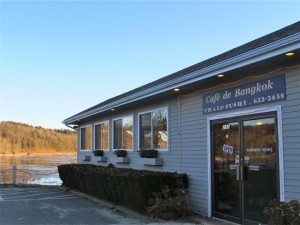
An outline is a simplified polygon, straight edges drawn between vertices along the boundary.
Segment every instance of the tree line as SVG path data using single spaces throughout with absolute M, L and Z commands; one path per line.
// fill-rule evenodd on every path
M 0 154 L 15 154 L 48 153 L 76 153 L 76 132 L 66 129 L 46 129 L 39 126 L 32 126 L 24 123 L 20 123 L 9 121 L 0 122 Z

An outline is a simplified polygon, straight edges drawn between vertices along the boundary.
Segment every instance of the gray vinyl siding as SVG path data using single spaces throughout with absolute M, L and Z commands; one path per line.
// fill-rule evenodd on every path
M 300 200 L 300 87 L 300 70 L 292 69 L 286 72 L 286 86 L 287 98 L 285 102 L 283 102 L 282 107 L 283 145 L 284 171 L 285 185 L 285 200 L 288 201 L 295 199 Z
M 190 203 L 194 209 L 196 211 L 202 215 L 207 216 L 208 211 L 207 207 L 208 197 L 208 165 L 207 142 L 207 124 L 206 120 L 202 115 L 202 100 L 201 95 L 197 94 L 196 95 L 186 96 L 182 96 L 180 100 L 180 129 L 181 139 L 182 163 L 182 172 L 188 174 L 189 182 L 188 194 Z
M 137 106 L 129 111 L 122 113 L 115 112 L 113 116 L 98 119 L 90 122 L 91 125 L 103 121 L 108 120 L 110 125 L 110 151 L 104 153 L 108 158 L 108 162 L 104 163 L 97 163 L 96 159 L 92 155 L 92 151 L 78 151 L 78 163 L 91 163 L 106 166 L 113 161 L 116 156 L 113 155 L 113 119 L 129 115 L 134 115 L 134 150 L 127 153 L 130 160 L 130 164 L 118 164 L 117 167 L 122 167 L 163 171 L 178 171 L 187 174 L 189 179 L 189 187 L 187 191 L 190 203 L 195 211 L 204 216 L 209 216 L 209 175 L 209 161 L 207 137 L 209 128 L 207 125 L 207 117 L 215 114 L 203 115 L 202 100 L 202 95 L 207 93 L 216 91 L 218 89 L 213 88 L 205 92 L 190 93 L 189 95 L 165 100 L 141 107 Z M 276 106 L 281 105 L 282 113 L 283 160 L 284 176 L 285 200 L 300 199 L 300 95 L 300 69 L 286 69 L 268 76 L 275 76 L 281 74 L 285 74 L 287 99 L 283 101 L 254 106 L 241 109 L 239 111 L 257 108 Z M 163 166 L 145 166 L 140 162 L 140 158 L 137 152 L 138 148 L 138 117 L 139 113 L 159 108 L 168 106 L 168 151 L 164 152 L 159 152 L 159 157 L 164 159 Z M 83 162 L 84 155 L 91 155 L 91 162 Z M 240 85 L 236 83 L 232 85 L 222 86 L 219 90 L 233 86 Z M 78 132 L 78 149 L 80 149 L 80 132 Z M 89 125 L 84 123 L 82 126 Z M 248 83 L 244 79 L 244 83 Z

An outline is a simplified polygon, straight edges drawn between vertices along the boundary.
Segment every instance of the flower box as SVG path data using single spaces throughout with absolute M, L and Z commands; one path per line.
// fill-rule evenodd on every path
M 160 166 L 164 165 L 163 164 L 163 159 L 161 158 L 140 158 L 139 160 L 145 165 Z
M 94 156 L 104 156 L 104 154 L 103 150 L 94 150 L 93 152 Z
M 114 161 L 117 163 L 126 164 L 130 163 L 130 158 L 128 157 L 115 157 Z
M 97 162 L 107 162 L 107 157 L 103 156 L 99 156 L 101 157 L 97 156 Z
M 114 151 L 114 154 L 118 157 L 126 157 L 127 155 L 127 150 L 118 149 Z
M 158 155 L 158 150 L 154 149 L 141 149 L 138 151 L 138 155 L 139 154 L 141 158 L 156 158 Z

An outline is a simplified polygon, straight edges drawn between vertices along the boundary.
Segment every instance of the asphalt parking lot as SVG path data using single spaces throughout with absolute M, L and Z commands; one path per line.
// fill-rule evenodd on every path
M 0 185 L 0 225 L 103 225 L 114 225 L 121 224 L 128 225 L 130 224 L 135 225 L 139 224 L 148 225 L 234 225 L 231 223 L 218 220 L 212 218 L 192 217 L 174 221 L 155 221 L 145 215 L 135 212 L 131 210 L 96 198 L 73 190 L 70 191 L 60 187 L 50 186 L 23 186 Z
M 136 218 L 130 218 L 126 217 L 119 212 L 102 206 L 102 207 L 86 199 L 71 192 L 65 192 L 53 187 L 0 187 L 0 224 L 3 225 L 60 225 L 81 225 L 85 224 L 89 225 L 104 224 L 140 224 L 140 221 Z

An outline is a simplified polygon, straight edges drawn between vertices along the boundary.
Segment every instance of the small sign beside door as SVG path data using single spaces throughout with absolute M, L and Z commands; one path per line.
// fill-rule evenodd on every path
M 223 146 L 223 151 L 229 154 L 232 154 L 233 152 L 233 147 L 229 145 L 225 144 Z

